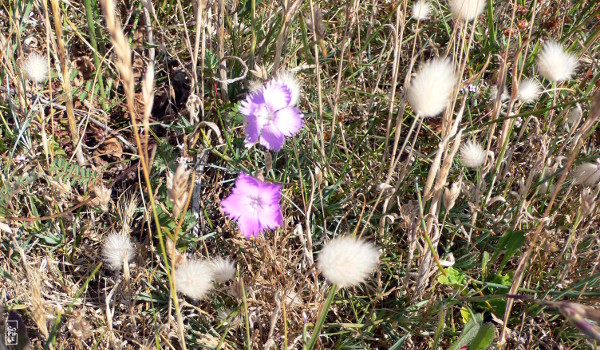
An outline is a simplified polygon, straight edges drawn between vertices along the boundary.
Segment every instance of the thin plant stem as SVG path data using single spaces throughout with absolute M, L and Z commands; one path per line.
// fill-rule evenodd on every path
M 325 302 L 322 306 L 318 319 L 308 344 L 304 346 L 304 350 L 313 350 L 318 340 L 325 321 L 327 315 L 330 308 L 336 292 L 338 288 L 334 283 L 331 287 Z

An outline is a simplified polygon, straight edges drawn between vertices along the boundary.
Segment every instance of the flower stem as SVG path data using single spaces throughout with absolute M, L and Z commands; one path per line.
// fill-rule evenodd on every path
M 333 284 L 330 290 L 326 300 L 322 307 L 321 312 L 318 319 L 312 334 L 308 345 L 305 345 L 304 350 L 309 350 L 314 349 L 325 321 L 325 319 L 330 308 L 334 297 L 337 290 L 337 285 Z

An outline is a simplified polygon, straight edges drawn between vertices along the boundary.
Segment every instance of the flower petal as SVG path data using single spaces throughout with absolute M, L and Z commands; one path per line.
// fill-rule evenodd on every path
M 291 92 L 287 86 L 274 82 L 270 82 L 272 83 L 267 84 L 263 90 L 263 97 L 265 102 L 269 107 L 273 111 L 277 111 L 286 107 L 290 105 L 291 101 Z
M 244 213 L 248 211 L 247 201 L 245 197 L 241 194 L 233 193 L 225 199 L 221 201 L 221 205 L 223 210 L 231 219 L 236 220 L 241 217 Z
M 260 223 L 258 215 L 248 212 L 239 218 L 238 225 L 241 233 L 248 238 L 257 236 L 261 233 L 262 229 L 261 223 Z
M 249 115 L 244 118 L 245 122 L 244 128 L 246 135 L 245 141 L 246 145 L 249 144 L 253 144 L 257 142 L 259 137 L 260 131 L 259 121 L 257 117 L 253 115 Z
M 279 131 L 275 125 L 271 123 L 263 127 L 260 138 L 260 143 L 268 149 L 275 151 L 279 151 L 282 147 L 284 143 L 285 139 L 284 135 Z
M 298 108 L 293 106 L 289 106 L 275 112 L 274 117 L 274 123 L 281 133 L 286 136 L 290 137 L 297 133 L 304 125 L 303 116 L 302 112 Z

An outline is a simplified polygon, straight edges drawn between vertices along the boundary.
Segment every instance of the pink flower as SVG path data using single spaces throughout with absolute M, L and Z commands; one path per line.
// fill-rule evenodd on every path
M 257 236 L 262 233 L 266 229 L 274 229 L 283 225 L 283 219 L 280 204 L 282 185 L 274 184 L 268 184 L 251 176 L 241 173 L 230 196 L 220 202 L 225 213 L 233 220 L 238 221 L 238 225 L 241 232 L 248 238 Z
M 279 151 L 282 147 L 286 137 L 290 137 L 297 133 L 304 126 L 303 114 L 295 105 L 298 99 L 296 95 L 299 94 L 297 86 L 284 79 L 280 79 L 269 82 L 259 90 L 249 95 L 241 104 L 239 110 L 244 116 L 246 136 L 245 143 L 246 147 L 251 147 L 257 142 L 264 146 L 270 150 Z

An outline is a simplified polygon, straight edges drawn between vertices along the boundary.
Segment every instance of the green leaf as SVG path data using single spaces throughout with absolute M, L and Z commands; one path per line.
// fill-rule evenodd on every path
M 481 327 L 482 321 L 483 323 L 483 318 L 482 314 L 476 314 L 475 317 L 470 319 L 464 327 L 462 332 L 457 341 L 450 346 L 447 350 L 459 350 L 462 346 L 470 344 L 476 337 Z
M 495 334 L 495 328 L 493 324 L 488 323 L 484 323 L 479 329 L 475 337 L 469 345 L 468 348 L 470 350 L 483 350 L 487 349 L 492 344 Z
M 441 275 L 438 278 L 438 282 L 445 285 L 450 285 L 456 287 L 461 287 L 465 285 L 467 279 L 467 275 L 451 267 L 446 268 L 447 276 Z

